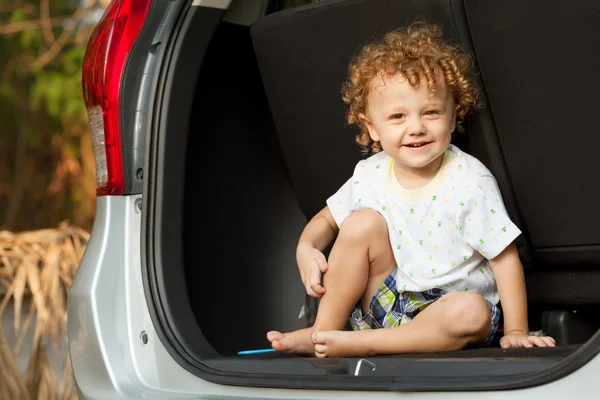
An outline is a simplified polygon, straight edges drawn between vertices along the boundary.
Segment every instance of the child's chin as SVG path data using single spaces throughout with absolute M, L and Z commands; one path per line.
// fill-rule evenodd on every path
M 431 164 L 431 163 L 437 159 L 437 157 L 432 157 L 429 155 L 421 154 L 423 155 L 416 155 L 412 157 L 404 157 L 400 160 L 400 163 L 408 167 L 416 169 L 424 168 Z

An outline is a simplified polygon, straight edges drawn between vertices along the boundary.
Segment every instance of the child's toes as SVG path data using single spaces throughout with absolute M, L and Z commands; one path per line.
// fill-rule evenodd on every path
M 267 337 L 270 342 L 273 349 L 279 352 L 286 352 L 290 350 L 290 339 L 286 337 L 286 335 L 280 332 L 276 331 L 272 331 L 267 334 Z
M 271 331 L 267 333 L 267 339 L 271 342 L 273 342 L 275 340 L 280 340 L 284 338 L 284 336 L 281 332 L 275 331 Z
M 322 345 L 326 345 L 328 340 L 330 336 L 330 332 L 326 331 L 321 331 L 323 332 L 317 332 L 313 333 L 312 338 L 312 340 L 315 345 L 319 344 Z
M 320 357 L 326 357 L 327 351 L 327 349 L 326 345 L 320 344 L 316 344 L 314 348 L 315 352 L 315 356 Z
M 288 348 L 285 344 L 285 343 L 278 340 L 273 340 L 271 343 L 273 349 L 279 352 L 284 352 L 288 350 Z
M 272 331 L 267 333 L 267 338 L 270 342 L 273 349 L 280 352 L 283 351 L 287 351 L 288 347 L 286 343 L 285 342 L 285 335 L 280 332 L 276 331 Z

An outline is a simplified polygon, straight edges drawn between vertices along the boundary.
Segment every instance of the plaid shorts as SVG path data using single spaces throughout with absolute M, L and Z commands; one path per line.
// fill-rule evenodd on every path
M 371 301 L 367 314 L 363 316 L 361 305 L 358 304 L 351 315 L 350 320 L 353 330 L 375 329 L 382 328 L 392 328 L 409 322 L 421 311 L 434 302 L 450 292 L 442 289 L 433 289 L 422 292 L 403 292 L 399 293 L 396 286 L 395 278 L 398 266 L 393 271 L 375 293 Z M 489 346 L 493 340 L 497 330 L 501 315 L 501 311 L 497 306 L 486 300 L 490 310 L 492 322 L 490 334 L 486 340 L 477 346 Z

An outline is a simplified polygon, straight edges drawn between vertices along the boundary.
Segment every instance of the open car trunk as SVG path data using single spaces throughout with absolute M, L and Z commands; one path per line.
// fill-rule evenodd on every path
M 558 348 L 502 350 L 497 343 L 489 348 L 437 354 L 415 354 L 357 359 L 318 359 L 274 353 L 251 356 L 237 356 L 239 350 L 268 348 L 267 330 L 288 331 L 309 325 L 315 302 L 307 300 L 295 263 L 296 243 L 309 217 L 325 204 L 326 194 L 343 184 L 360 156 L 344 123 L 342 103 L 327 103 L 337 95 L 346 70 L 337 68 L 337 78 L 330 78 L 320 63 L 328 64 L 327 56 L 344 30 L 333 25 L 331 34 L 324 28 L 334 13 L 368 38 L 371 32 L 360 19 L 366 18 L 359 6 L 372 7 L 372 19 L 382 19 L 377 32 L 410 22 L 410 18 L 425 16 L 437 23 L 452 18 L 443 28 L 460 39 L 462 45 L 474 46 L 454 25 L 466 25 L 466 15 L 472 16 L 470 31 L 484 30 L 487 15 L 502 15 L 509 21 L 511 2 L 483 12 L 477 0 L 464 10 L 461 2 L 424 1 L 405 18 L 390 17 L 398 2 L 376 1 L 334 1 L 275 14 L 249 27 L 222 22 L 219 11 L 196 7 L 182 20 L 178 40 L 170 45 L 169 68 L 162 76 L 148 167 L 150 179 L 144 195 L 148 202 L 145 231 L 146 292 L 157 331 L 172 356 L 191 373 L 213 382 L 254 386 L 381 390 L 482 390 L 531 386 L 557 379 L 576 369 L 599 353 L 600 339 L 594 334 L 598 326 L 600 264 L 597 229 L 580 219 L 578 242 L 561 242 L 571 227 L 562 221 L 562 232 L 547 233 L 544 216 L 560 206 L 560 202 L 534 206 L 522 188 L 527 179 L 536 191 L 551 179 L 542 173 L 548 165 L 532 172 L 525 162 L 511 160 L 512 140 L 497 132 L 510 126 L 502 96 L 521 98 L 523 93 L 494 93 L 493 67 L 482 73 L 492 104 L 456 145 L 484 161 L 497 176 L 509 211 L 525 233 L 519 245 L 528 281 L 530 330 L 546 329 L 560 340 Z M 490 66 L 484 48 L 494 45 L 500 55 L 503 49 L 496 43 L 476 45 L 478 63 Z M 358 42 L 356 34 L 343 51 L 352 53 Z M 600 201 L 597 187 L 583 193 Z M 580 165 L 588 171 L 598 177 L 598 166 Z M 333 129 L 349 135 L 342 139 L 329 132 Z M 348 60 L 345 53 L 336 64 L 344 67 Z M 321 80 L 306 79 L 310 73 L 324 76 Z M 296 110 L 314 111 L 312 119 Z M 552 12 L 554 6 L 544 6 L 550 19 Z M 323 88 L 323 94 L 314 90 L 318 82 Z M 516 33 L 520 22 L 511 20 Z M 598 212 L 590 218 L 598 222 Z M 313 47 L 322 40 L 322 48 Z

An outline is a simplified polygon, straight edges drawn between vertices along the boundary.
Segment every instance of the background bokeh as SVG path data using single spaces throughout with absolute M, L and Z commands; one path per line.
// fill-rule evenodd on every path
M 0 399 L 76 399 L 66 344 L 66 297 L 87 241 L 93 220 L 95 204 L 95 168 L 86 112 L 82 97 L 81 70 L 87 42 L 92 30 L 110 1 L 106 0 L 0 0 Z
M 68 220 L 85 229 L 90 229 L 94 211 L 95 174 L 91 138 L 88 132 L 86 112 L 82 97 L 81 68 L 87 42 L 91 30 L 109 1 L 51 0 L 0 0 L 0 155 L 0 228 L 12 231 L 19 231 L 57 226 L 62 220 Z

